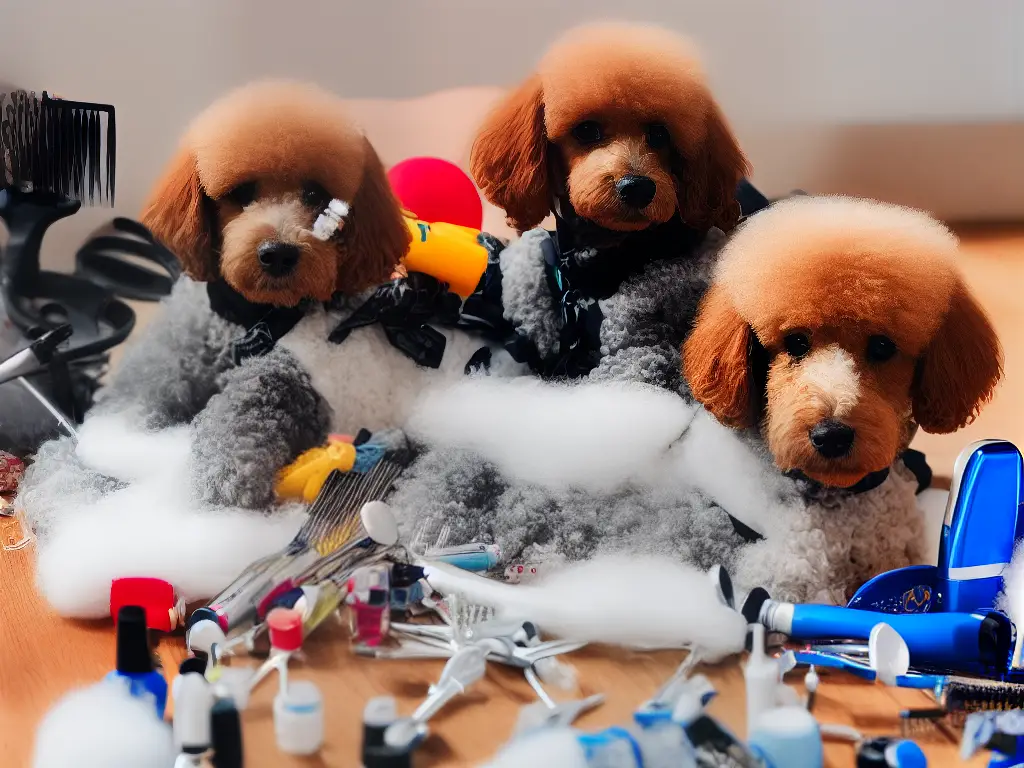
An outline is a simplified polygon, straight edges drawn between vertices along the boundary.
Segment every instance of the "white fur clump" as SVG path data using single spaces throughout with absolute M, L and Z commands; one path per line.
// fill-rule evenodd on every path
M 70 511 L 39 549 L 37 563 L 37 586 L 60 615 L 81 618 L 99 618 L 109 615 L 109 590 L 113 578 L 141 576 L 163 579 L 174 586 L 182 598 L 190 600 L 212 597 L 250 563 L 285 546 L 300 527 L 303 515 L 300 507 L 266 516 L 238 509 L 199 510 L 158 483 L 143 482 L 115 491 L 94 504 Z
M 176 428 L 148 434 L 137 433 L 116 417 L 98 417 L 89 421 L 78 445 L 78 457 L 96 469 L 106 468 L 130 483 L 97 499 L 88 499 L 65 510 L 61 521 L 40 544 L 37 562 L 37 583 L 41 592 L 60 615 L 82 618 L 99 618 L 108 615 L 110 582 L 115 578 L 141 576 L 163 579 L 174 586 L 182 598 L 189 600 L 212 597 L 251 562 L 286 545 L 301 525 L 303 512 L 298 504 L 267 517 L 242 509 L 203 509 L 193 500 L 181 480 L 187 476 L 188 433 Z
M 685 431 L 697 409 L 671 392 L 645 385 L 606 383 L 582 385 L 557 385 L 528 378 L 506 379 L 476 378 L 428 391 L 417 403 L 406 427 L 410 436 L 434 447 L 453 447 L 478 452 L 513 478 L 551 488 L 575 487 L 595 492 L 607 492 L 650 471 L 650 465 L 664 457 L 667 450 Z
M 131 696 L 123 685 L 115 681 L 104 681 L 97 684 L 73 691 L 60 700 L 48 713 L 38 727 L 36 735 L 33 768 L 173 768 L 176 757 L 170 726 L 158 718 L 151 702 Z
M 1003 571 L 1003 590 L 997 599 L 996 608 L 1006 613 L 1014 624 L 1020 628 L 1024 628 L 1024 540 L 1020 540 L 1016 543 L 1010 564 Z
M 568 639 L 643 648 L 677 648 L 687 645 L 699 646 L 710 657 L 722 657 L 742 650 L 747 626 L 741 614 L 721 603 L 708 575 L 668 558 L 617 554 L 601 556 L 562 568 L 535 584 L 516 586 L 469 575 L 449 565 L 429 564 L 426 577 L 432 587 L 443 594 L 458 594 L 473 603 L 493 606 L 501 616 L 532 621 L 544 632 Z
M 188 425 L 147 432 L 137 427 L 138 419 L 130 412 L 98 415 L 85 420 L 78 433 L 77 456 L 87 466 L 109 477 L 128 482 L 176 472 L 186 467 L 190 452 L 189 431 Z
M 114 415 L 89 418 L 80 433 L 76 456 L 90 468 L 113 475 L 128 484 L 96 499 L 70 502 L 60 521 L 39 544 L 37 563 L 37 587 L 60 615 L 79 618 L 100 618 L 109 615 L 109 586 L 115 578 L 142 576 L 167 580 L 186 601 L 212 597 L 253 561 L 286 545 L 301 525 L 304 514 L 301 505 L 292 505 L 271 515 L 254 514 L 252 510 L 226 508 L 205 509 L 192 499 L 182 480 L 187 477 L 190 446 L 187 428 L 173 428 L 147 433 L 132 426 L 131 416 Z
M 556 766 L 560 768 L 586 768 L 588 764 L 585 753 L 578 740 L 579 731 L 566 727 L 553 727 L 542 729 L 515 739 L 507 745 L 491 760 L 484 764 L 483 768 L 512 768 Z
M 648 486 L 687 486 L 697 489 L 735 518 L 762 535 L 771 535 L 778 506 L 797 506 L 791 485 L 776 468 L 754 452 L 749 444 L 741 440 L 737 432 L 722 425 L 701 407 L 692 419 L 685 437 L 677 443 L 663 461 L 653 464 L 649 469 L 645 479 Z

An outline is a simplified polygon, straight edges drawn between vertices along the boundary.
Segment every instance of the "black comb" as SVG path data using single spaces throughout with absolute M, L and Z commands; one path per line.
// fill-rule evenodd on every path
M 116 128 L 115 111 L 113 105 L 57 99 L 45 93 L 38 97 L 33 91 L 17 90 L 0 96 L 0 153 L 3 159 L 0 187 L 25 192 L 53 193 L 76 201 L 113 205 L 115 193 L 116 151 Z

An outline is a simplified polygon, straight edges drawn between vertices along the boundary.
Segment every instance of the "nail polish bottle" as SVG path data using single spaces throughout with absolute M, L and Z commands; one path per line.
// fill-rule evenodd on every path
M 133 696 L 152 699 L 158 718 L 163 718 L 166 705 L 168 689 L 167 683 L 163 675 L 155 670 L 149 641 L 145 610 L 139 606 L 124 606 L 119 609 L 117 619 L 117 636 L 116 669 L 107 674 L 107 678 L 123 682 Z
M 231 698 L 216 700 L 211 711 L 211 722 L 212 754 L 209 759 L 213 768 L 242 768 L 244 762 L 243 757 L 243 747 L 241 726 L 239 712 Z

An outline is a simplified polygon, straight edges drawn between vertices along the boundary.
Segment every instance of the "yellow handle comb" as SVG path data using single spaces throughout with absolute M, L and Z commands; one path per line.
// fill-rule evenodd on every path
M 310 449 L 299 456 L 293 463 L 286 467 L 279 473 L 275 489 L 278 496 L 283 499 L 301 499 L 310 504 L 315 499 L 329 474 L 335 469 L 345 472 L 351 471 L 356 461 L 356 447 L 350 443 L 340 442 L 332 442 L 325 446 Z

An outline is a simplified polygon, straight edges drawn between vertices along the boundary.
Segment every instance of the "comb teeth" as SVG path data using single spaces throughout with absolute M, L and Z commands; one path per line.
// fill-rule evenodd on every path
M 911 738 L 936 732 L 941 732 L 954 739 L 958 740 L 953 732 L 952 722 L 954 718 L 946 710 L 937 707 L 933 708 L 912 709 L 902 710 L 900 714 L 900 732 L 903 737 Z
M 310 543 L 321 555 L 325 556 L 339 549 L 347 543 L 357 534 L 362 524 L 359 512 L 368 501 L 383 499 L 403 469 L 400 464 L 384 459 L 379 462 L 366 474 L 351 472 L 343 476 L 340 496 L 336 502 L 343 516 L 334 527 Z
M 44 91 L 40 99 L 34 93 L 21 90 L 0 97 L 0 157 L 3 161 L 0 171 L 0 186 L 32 191 L 56 193 L 79 201 L 98 202 L 113 206 L 116 144 L 116 132 L 113 105 L 67 101 L 51 98 Z M 105 141 L 103 127 L 104 121 L 106 125 Z

